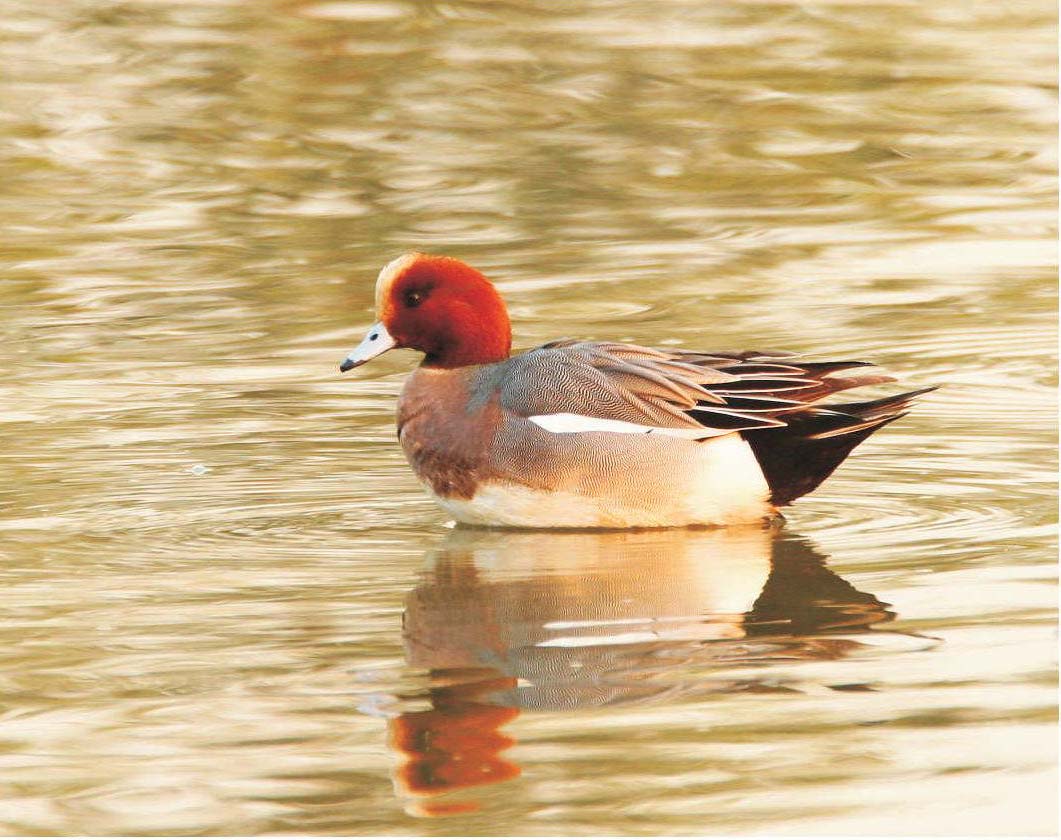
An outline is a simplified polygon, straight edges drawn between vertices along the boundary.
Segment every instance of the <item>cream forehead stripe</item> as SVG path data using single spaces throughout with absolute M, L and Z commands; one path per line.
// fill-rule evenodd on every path
M 392 284 L 399 277 L 413 264 L 420 255 L 416 253 L 409 253 L 398 257 L 385 265 L 381 270 L 378 276 L 375 289 L 375 302 L 377 313 L 381 312 L 383 302 Z

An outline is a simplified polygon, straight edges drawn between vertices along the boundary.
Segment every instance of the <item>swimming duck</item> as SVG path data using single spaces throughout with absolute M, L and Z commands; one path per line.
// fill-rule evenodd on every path
M 398 439 L 412 468 L 431 496 L 457 521 L 474 525 L 531 528 L 608 528 L 724 525 L 761 520 L 816 488 L 870 434 L 904 415 L 913 399 L 931 388 L 868 401 L 821 405 L 821 400 L 841 390 L 896 380 L 862 361 L 805 361 L 789 353 L 774 351 L 698 351 L 650 348 L 626 343 L 560 340 L 512 356 L 510 319 L 500 294 L 482 273 L 455 258 L 410 252 L 384 266 L 374 289 L 378 321 L 339 366 L 345 372 L 397 347 L 424 352 L 422 363 L 406 380 L 397 405 Z

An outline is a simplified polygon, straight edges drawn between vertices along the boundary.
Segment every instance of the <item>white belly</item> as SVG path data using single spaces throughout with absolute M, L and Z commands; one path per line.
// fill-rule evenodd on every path
M 567 489 L 545 491 L 512 482 L 488 482 L 480 485 L 471 499 L 445 498 L 432 494 L 438 503 L 459 522 L 475 525 L 532 528 L 596 528 L 675 527 L 695 525 L 723 525 L 755 521 L 771 514 L 768 485 L 748 444 L 736 434 L 701 442 L 682 442 L 685 456 L 680 469 L 617 478 L 614 492 L 609 492 L 607 482 L 598 485 L 605 488 L 593 494 Z M 622 490 L 633 481 L 639 484 L 636 496 Z

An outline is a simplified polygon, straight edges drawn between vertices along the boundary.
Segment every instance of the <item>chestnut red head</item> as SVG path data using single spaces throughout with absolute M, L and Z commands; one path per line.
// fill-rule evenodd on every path
M 461 261 L 448 257 L 411 253 L 392 261 L 380 273 L 376 287 L 376 304 L 378 323 L 373 326 L 357 349 L 350 353 L 340 366 L 343 371 L 362 364 L 392 348 L 409 348 L 425 352 L 425 365 L 448 368 L 502 361 L 509 356 L 511 345 L 510 323 L 504 303 L 493 285 L 479 272 Z

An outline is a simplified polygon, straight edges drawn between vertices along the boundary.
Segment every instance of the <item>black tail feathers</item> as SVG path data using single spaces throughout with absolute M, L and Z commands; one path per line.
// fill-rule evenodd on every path
M 855 447 L 880 428 L 903 416 L 915 398 L 936 388 L 927 388 L 872 401 L 814 406 L 784 416 L 785 427 L 747 430 L 740 432 L 752 448 L 771 490 L 771 504 L 785 505 L 814 490 L 836 469 Z

